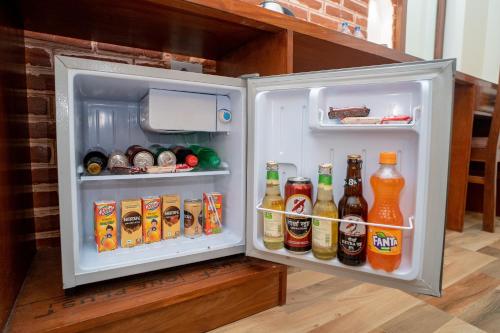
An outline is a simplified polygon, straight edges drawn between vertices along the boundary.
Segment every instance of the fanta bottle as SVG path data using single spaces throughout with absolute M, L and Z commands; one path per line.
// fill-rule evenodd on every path
M 374 223 L 398 226 L 403 226 L 403 217 L 399 207 L 399 200 L 401 191 L 404 186 L 404 179 L 400 173 L 396 170 L 397 158 L 396 152 L 381 152 L 379 160 L 380 166 L 378 170 L 372 175 L 370 181 L 374 194 L 374 203 L 368 214 L 368 221 Z M 367 259 L 372 268 L 379 269 L 389 272 L 396 270 L 399 266 L 401 261 L 402 239 L 402 230 L 398 229 L 368 226 Z

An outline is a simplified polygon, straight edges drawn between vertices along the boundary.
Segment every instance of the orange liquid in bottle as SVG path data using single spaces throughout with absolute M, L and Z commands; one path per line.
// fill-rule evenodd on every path
M 404 179 L 395 168 L 397 157 L 395 152 L 382 152 L 380 155 L 380 162 L 381 166 L 377 172 L 371 176 L 370 182 L 374 193 L 374 203 L 368 214 L 368 221 L 375 223 L 399 226 L 403 226 L 403 217 L 399 207 L 399 202 L 400 194 L 405 182 Z M 402 240 L 402 230 L 398 229 L 368 226 L 368 236 L 367 259 L 372 268 L 379 269 L 389 272 L 396 270 L 399 266 L 401 262 Z

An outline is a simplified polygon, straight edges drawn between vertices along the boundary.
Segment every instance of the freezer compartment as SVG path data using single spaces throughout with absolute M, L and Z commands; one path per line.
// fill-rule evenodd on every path
M 136 66 L 116 64 L 90 60 L 56 57 L 57 118 L 58 156 L 62 254 L 64 287 L 68 288 L 76 285 L 199 261 L 244 252 L 245 237 L 245 177 L 246 167 L 245 146 L 246 134 L 245 91 L 240 80 Z M 94 236 L 94 217 L 93 202 L 113 199 L 117 203 L 118 229 L 120 231 L 120 200 L 177 193 L 181 199 L 181 226 L 183 219 L 183 199 L 201 199 L 204 192 L 218 192 L 223 195 L 222 230 L 221 234 L 205 235 L 194 239 L 183 237 L 172 239 L 99 253 L 96 247 Z M 197 144 L 215 149 L 222 161 L 220 169 L 158 174 L 115 175 L 106 171 L 96 176 L 91 176 L 83 172 L 83 157 L 91 147 L 101 147 L 109 153 L 115 149 L 124 151 L 134 143 L 148 148 L 152 143 L 167 146 Z M 226 109 L 232 110 L 231 131 L 218 132 L 206 131 L 202 132 L 190 130 L 186 133 L 159 133 L 142 129 L 140 122 L 140 103 L 152 89 L 207 96 L 222 100 Z M 186 113 L 185 120 L 189 124 L 190 118 Z M 180 109 L 176 117 L 183 117 Z M 118 244 L 121 235 L 118 231 Z
M 150 89 L 146 95 L 141 101 L 140 106 L 140 119 L 141 127 L 147 131 L 169 133 L 192 131 L 214 132 L 221 131 L 229 131 L 232 120 L 231 106 L 228 96 L 213 94 L 196 93 L 168 90 Z
M 326 123 L 311 124 L 312 114 L 317 114 L 319 104 L 323 109 L 330 105 L 341 106 L 352 106 L 362 104 L 370 108 L 377 114 L 396 108 L 401 112 L 410 113 L 417 108 L 422 112 L 428 112 L 428 100 L 423 97 L 423 91 L 428 88 L 425 81 L 382 85 L 364 85 L 317 87 L 283 90 L 261 91 L 256 94 L 255 105 L 255 126 L 254 167 L 255 190 L 253 199 L 252 227 L 252 246 L 258 251 L 288 258 L 304 262 L 315 263 L 340 269 L 403 280 L 414 280 L 420 273 L 422 262 L 422 252 L 425 224 L 430 222 L 423 219 L 417 203 L 419 179 L 422 175 L 418 167 L 421 162 L 420 127 L 420 115 L 414 117 L 412 123 L 406 126 L 372 125 L 355 126 Z M 405 185 L 401 195 L 400 207 L 405 221 L 414 216 L 415 229 L 403 230 L 403 245 L 401 266 L 392 273 L 372 269 L 368 263 L 359 267 L 343 265 L 336 259 L 326 261 L 317 259 L 310 253 L 303 255 L 293 254 L 284 249 L 276 251 L 266 249 L 263 244 L 263 230 L 262 213 L 254 209 L 265 195 L 266 161 L 273 160 L 279 162 L 281 192 L 284 196 L 284 185 L 288 177 L 301 176 L 312 178 L 314 192 L 313 203 L 316 199 L 319 163 L 330 162 L 333 166 L 334 199 L 337 204 L 343 193 L 343 185 L 346 174 L 348 154 L 360 154 L 363 160 L 362 176 L 364 188 L 363 193 L 370 209 L 373 203 L 373 193 L 369 181 L 370 177 L 379 167 L 378 160 L 380 151 L 396 151 L 398 156 L 397 167 L 405 179 Z M 327 130 L 320 127 L 327 125 Z

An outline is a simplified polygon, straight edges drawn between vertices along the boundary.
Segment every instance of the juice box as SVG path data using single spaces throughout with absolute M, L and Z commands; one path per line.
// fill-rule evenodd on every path
M 171 194 L 167 195 L 162 195 L 162 222 L 163 239 L 170 239 L 179 237 L 181 232 L 180 223 L 180 212 L 181 214 L 180 205 L 180 196 L 175 194 Z
M 143 229 L 143 239 L 144 243 L 150 243 L 157 242 L 161 240 L 161 214 L 162 216 L 161 207 L 161 200 L 159 196 L 151 196 L 142 198 Z
M 99 201 L 94 203 L 95 236 L 95 239 L 98 252 L 109 251 L 117 248 L 117 220 L 116 201 Z
M 142 244 L 142 204 L 141 199 L 130 199 L 126 200 L 121 200 L 121 247 L 133 247 Z
M 203 204 L 204 228 L 204 232 L 208 235 L 222 232 L 222 201 L 223 195 L 216 192 L 210 193 L 203 193 Z

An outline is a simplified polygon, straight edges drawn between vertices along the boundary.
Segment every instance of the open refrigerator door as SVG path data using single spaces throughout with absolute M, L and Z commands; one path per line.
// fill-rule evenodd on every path
M 247 229 L 246 254 L 253 257 L 397 288 L 407 291 L 439 296 L 441 292 L 447 188 L 454 77 L 454 62 L 450 60 L 410 63 L 248 79 L 248 126 Z M 318 186 L 318 165 L 325 162 L 333 164 L 333 189 L 335 203 L 342 197 L 347 155 L 352 154 L 360 155 L 363 161 L 362 178 L 365 184 L 363 195 L 371 208 L 374 198 L 368 179 L 378 169 L 378 156 L 381 151 L 393 151 L 397 153 L 397 168 L 406 181 L 400 199 L 400 207 L 406 223 L 396 228 L 402 232 L 401 263 L 397 269 L 389 272 L 373 269 L 368 262 L 359 266 L 344 265 L 338 259 L 322 260 L 315 258 L 312 253 L 296 254 L 285 249 L 271 250 L 265 247 L 263 241 L 263 213 L 272 211 L 261 206 L 266 187 L 266 161 L 278 162 L 281 193 L 284 194 L 284 185 L 288 177 L 304 176 L 312 180 L 314 193 Z M 369 229 L 377 224 L 367 220 L 364 225 Z M 335 224 L 340 219 L 329 219 Z

